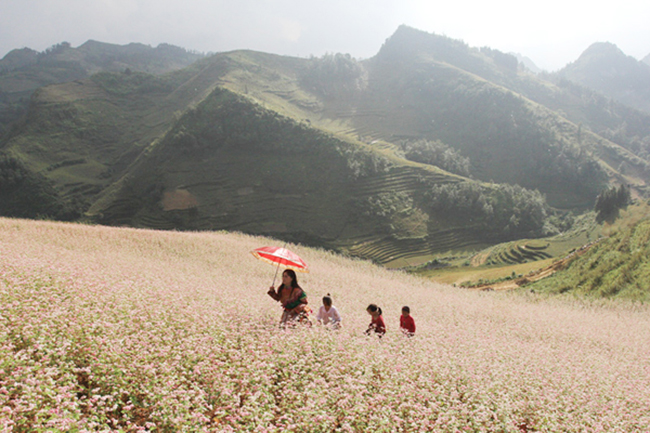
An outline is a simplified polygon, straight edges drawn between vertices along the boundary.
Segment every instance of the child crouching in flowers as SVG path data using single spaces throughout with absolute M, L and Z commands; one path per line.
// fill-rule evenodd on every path
M 267 293 L 275 300 L 281 303 L 283 308 L 283 312 L 280 323 L 281 328 L 288 325 L 303 324 L 312 326 L 308 316 L 311 311 L 307 305 L 307 296 L 303 289 L 298 285 L 296 272 L 290 269 L 286 269 L 282 275 L 282 283 L 276 291 L 272 286 Z
M 400 329 L 404 335 L 410 337 L 414 336 L 416 328 L 415 323 L 413 318 L 410 314 L 410 307 L 406 306 L 402 306 L 402 314 L 400 318 Z
M 332 306 L 332 299 L 329 293 L 322 298 L 323 304 L 320 308 L 316 318 L 318 322 L 333 329 L 339 329 L 342 323 L 342 319 L 336 307 Z
M 380 338 L 386 333 L 386 329 L 385 324 L 383 320 L 382 312 L 381 308 L 374 304 L 370 304 L 366 310 L 371 316 L 371 322 L 368 328 L 365 333 L 369 335 L 373 333 L 377 334 Z

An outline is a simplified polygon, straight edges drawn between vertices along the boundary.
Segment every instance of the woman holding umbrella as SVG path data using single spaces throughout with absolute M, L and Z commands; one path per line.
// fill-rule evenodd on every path
M 303 323 L 311 326 L 308 316 L 310 311 L 307 305 L 307 296 L 303 289 L 299 286 L 295 271 L 308 272 L 307 265 L 298 255 L 284 247 L 280 248 L 276 247 L 266 246 L 255 249 L 251 252 L 256 258 L 276 266 L 276 273 L 268 293 L 273 299 L 281 303 L 284 310 L 280 324 L 283 328 L 287 323 Z M 274 286 L 277 274 L 280 266 L 286 268 L 282 274 L 282 283 L 276 290 Z
M 276 292 L 275 287 L 271 286 L 268 292 L 269 296 L 280 303 L 284 309 L 280 323 L 281 327 L 293 323 L 301 323 L 310 324 L 308 317 L 309 309 L 307 306 L 307 296 L 303 289 L 298 284 L 296 273 L 290 269 L 286 269 L 282 274 L 282 284 L 278 287 Z

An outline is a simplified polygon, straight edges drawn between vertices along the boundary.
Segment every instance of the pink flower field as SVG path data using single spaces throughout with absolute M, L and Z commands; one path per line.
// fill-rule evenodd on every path
M 183 233 L 0 219 L 0 429 L 5 432 L 212 431 L 279 432 L 283 431 L 344 432 L 650 432 L 650 315 L 646 306 L 540 299 L 533 295 L 472 292 L 436 284 L 322 251 L 290 245 L 310 266 L 311 274 L 297 274 L 315 311 L 328 291 L 343 316 L 343 330 L 327 331 L 319 327 L 279 330 L 280 307 L 266 293 L 275 269 L 250 255 L 252 248 L 282 243 L 268 239 L 229 233 Z M 382 307 L 388 331 L 382 341 L 362 334 L 371 320 L 364 308 L 372 302 Z M 414 338 L 405 338 L 398 330 L 401 305 L 409 305 L 418 329 Z

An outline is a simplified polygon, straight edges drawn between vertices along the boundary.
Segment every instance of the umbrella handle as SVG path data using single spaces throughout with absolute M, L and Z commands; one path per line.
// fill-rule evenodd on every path
M 276 280 L 280 265 L 280 264 L 279 260 L 278 263 L 276 267 L 276 271 L 274 277 L 272 285 L 272 287 L 275 287 L 275 280 Z M 285 249 L 288 242 L 287 243 L 286 241 L 282 248 Z
M 272 284 L 272 287 L 275 287 L 275 281 L 278 273 L 279 267 L 279 263 L 278 263 Z

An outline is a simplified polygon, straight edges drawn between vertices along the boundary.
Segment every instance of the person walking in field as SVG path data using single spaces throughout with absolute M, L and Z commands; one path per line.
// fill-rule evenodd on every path
M 371 322 L 367 330 L 365 331 L 366 335 L 377 334 L 381 338 L 386 332 L 386 327 L 383 319 L 382 312 L 381 308 L 374 304 L 370 304 L 366 310 L 371 317 Z
M 293 325 L 300 323 L 311 325 L 308 315 L 310 311 L 308 305 L 307 294 L 298 283 L 295 271 L 286 268 L 282 275 L 282 283 L 276 290 L 272 285 L 267 293 L 273 299 L 281 303 L 283 308 L 283 312 L 280 323 L 281 328 L 289 325 Z
M 322 305 L 319 310 L 316 318 L 318 322 L 332 329 L 339 329 L 342 324 L 342 318 L 338 311 L 336 307 L 332 305 L 332 299 L 329 293 L 322 299 L 323 303 L 323 307 Z
M 414 336 L 416 328 L 415 323 L 413 318 L 410 314 L 410 307 L 406 306 L 402 306 L 402 313 L 400 317 L 400 329 L 404 335 L 410 337 Z

